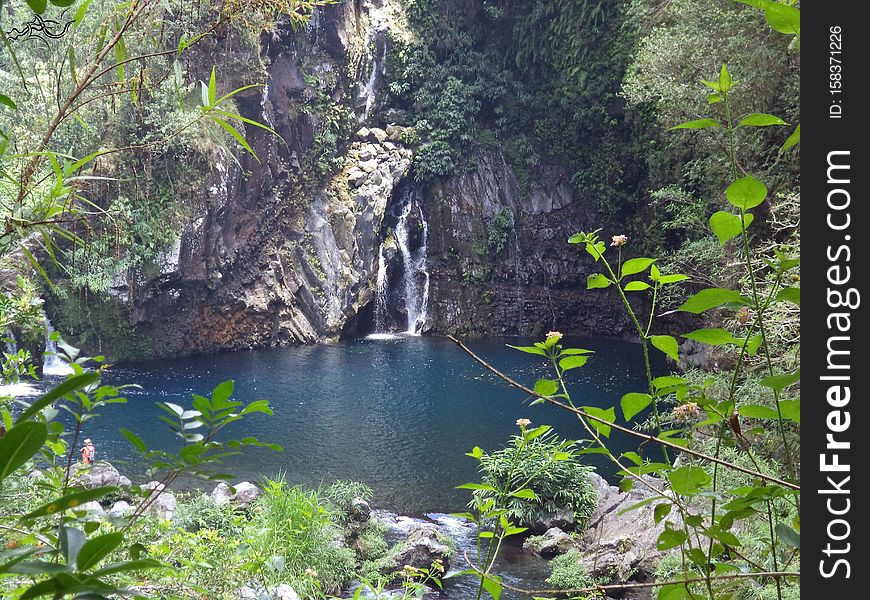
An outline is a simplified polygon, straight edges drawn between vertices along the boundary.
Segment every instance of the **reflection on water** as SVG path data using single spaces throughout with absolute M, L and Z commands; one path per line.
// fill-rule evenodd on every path
M 528 399 L 487 372 L 447 339 L 401 336 L 390 339 L 368 339 L 328 346 L 306 346 L 133 363 L 112 368 L 107 378 L 110 384 L 135 383 L 142 388 L 125 390 L 129 403 L 103 407 L 100 418 L 87 422 L 84 435 L 95 440 L 100 457 L 121 465 L 135 456 L 119 431 L 122 426 L 136 432 L 153 448 L 174 448 L 178 440 L 158 419 L 157 400 L 189 405 L 191 393 L 206 394 L 223 379 L 235 379 L 238 401 L 270 400 L 275 415 L 254 415 L 228 427 L 228 434 L 238 437 L 252 435 L 284 446 L 283 454 L 257 448 L 227 460 L 227 469 L 247 480 L 283 472 L 287 481 L 315 486 L 339 479 L 359 480 L 375 489 L 374 506 L 407 514 L 463 510 L 469 494 L 454 486 L 477 479 L 476 461 L 463 455 L 477 444 L 487 450 L 499 449 L 516 430 L 515 420 L 526 417 L 536 424 L 551 424 L 562 437 L 578 438 L 583 432 L 571 414 L 548 405 L 528 406 Z M 597 351 L 584 368 L 570 371 L 572 396 L 577 405 L 613 406 L 625 392 L 644 388 L 641 350 L 638 345 L 607 339 L 572 340 L 572 344 Z M 518 340 L 491 339 L 470 344 L 474 350 L 501 369 L 529 385 L 548 371 L 539 358 L 505 347 Z M 610 467 L 599 456 L 591 455 L 606 475 Z M 131 478 L 145 478 L 141 470 L 128 465 Z

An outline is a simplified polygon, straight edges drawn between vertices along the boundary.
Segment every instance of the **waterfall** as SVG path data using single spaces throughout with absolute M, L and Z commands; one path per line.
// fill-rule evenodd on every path
M 404 297 L 407 314 L 407 322 L 406 333 L 420 335 L 427 318 L 430 275 L 427 268 L 427 247 L 428 225 L 419 202 L 419 188 L 409 184 L 403 191 L 400 217 L 395 230 L 397 244 L 403 261 L 404 271 Z M 417 222 L 409 219 L 414 209 L 417 209 L 422 229 L 421 233 L 420 244 L 416 249 L 411 248 L 409 224 Z
M 387 272 L 387 263 L 384 254 L 384 242 L 379 247 L 378 268 L 376 283 L 375 316 L 375 332 L 381 332 L 385 331 L 387 316 L 388 285 Z
M 46 338 L 43 361 L 43 375 L 56 375 L 65 376 L 72 373 L 72 368 L 57 355 L 57 345 L 55 341 L 51 339 L 51 334 L 55 331 L 48 317 L 46 315 L 45 322 Z
M 367 34 L 365 42 L 366 52 L 366 63 L 371 63 L 371 72 L 365 84 L 359 83 L 360 91 L 358 97 L 365 100 L 364 109 L 359 118 L 359 122 L 365 122 L 371 114 L 376 98 L 378 78 L 380 74 L 382 78 L 386 73 L 386 43 L 383 43 L 379 54 L 378 51 L 376 37 L 373 41 L 371 30 Z

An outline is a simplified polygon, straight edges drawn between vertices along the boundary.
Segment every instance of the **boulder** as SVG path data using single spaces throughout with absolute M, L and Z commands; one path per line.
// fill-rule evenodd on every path
M 370 131 L 372 136 L 376 139 L 378 143 L 382 143 L 388 140 L 389 138 L 388 134 L 383 129 L 377 128 L 371 128 Z
M 664 521 L 654 526 L 653 511 L 658 502 L 652 502 L 634 510 L 620 514 L 622 510 L 656 495 L 640 483 L 636 483 L 633 489 L 628 492 L 621 492 L 616 486 L 611 486 L 595 472 L 589 476 L 598 494 L 598 504 L 580 544 L 583 563 L 591 576 L 607 578 L 613 581 L 624 581 L 628 578 L 642 578 L 653 573 L 658 563 L 665 554 L 657 549 L 657 538 L 664 528 Z M 647 475 L 643 479 L 661 491 L 667 491 L 667 483 Z M 668 518 L 681 527 L 678 516 L 672 515 Z
M 356 187 L 360 187 L 367 180 L 368 174 L 358 169 L 354 169 L 349 173 L 348 177 L 348 181 L 351 186 Z
M 133 512 L 133 508 L 128 502 L 124 501 L 115 502 L 108 512 L 108 516 L 114 518 L 121 518 L 127 516 Z
M 104 461 L 100 461 L 90 465 L 78 465 L 75 475 L 75 479 L 76 483 L 89 489 L 106 486 L 113 486 L 123 488 L 128 488 L 132 485 L 130 479 L 122 475 L 111 463 Z
M 351 504 L 349 516 L 351 520 L 361 522 L 368 522 L 371 515 L 371 507 L 367 501 L 361 498 L 355 498 Z
M 151 502 L 146 511 L 147 513 L 162 519 L 171 519 L 177 508 L 177 501 L 175 495 L 170 491 L 165 488 L 164 484 L 156 481 L 152 481 L 139 487 L 144 491 L 151 491 L 147 501 Z
M 408 566 L 420 569 L 431 569 L 435 561 L 440 561 L 446 572 L 448 567 L 451 550 L 447 544 L 440 540 L 436 526 L 420 524 L 411 529 L 406 540 L 401 545 L 400 549 L 394 558 L 395 569 L 401 569 Z
M 218 505 L 232 504 L 237 508 L 244 509 L 248 507 L 260 496 L 261 492 L 259 488 L 254 484 L 246 481 L 243 481 L 232 487 L 225 483 L 219 483 L 214 489 L 211 494 L 212 500 Z
M 356 138 L 360 139 L 361 140 L 365 140 L 369 138 L 370 134 L 371 133 L 369 129 L 365 127 L 361 127 L 355 134 Z
M 577 524 L 573 510 L 566 508 L 550 512 L 542 512 L 538 514 L 532 522 L 528 524 L 529 531 L 533 534 L 537 535 L 541 535 L 554 528 L 564 531 L 572 531 L 577 528 Z
M 549 559 L 565 553 L 577 545 L 574 539 L 562 530 L 554 527 L 548 530 L 541 536 L 530 537 L 523 546 L 544 558 Z
M 373 159 L 364 161 L 359 164 L 359 168 L 366 173 L 371 173 L 377 170 L 378 166 L 378 162 Z
M 250 585 L 246 585 L 239 589 L 237 596 L 240 600 L 262 600 L 266 598 L 273 600 L 300 600 L 299 596 L 292 587 L 287 584 L 281 584 L 276 587 L 268 591 L 259 587 L 255 588 Z
M 101 519 L 106 516 L 106 512 L 100 504 L 96 501 L 91 501 L 82 504 L 77 507 L 77 510 L 87 512 L 89 517 L 95 517 Z

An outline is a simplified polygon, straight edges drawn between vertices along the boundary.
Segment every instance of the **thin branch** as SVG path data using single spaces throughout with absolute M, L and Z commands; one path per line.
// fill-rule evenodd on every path
M 588 419 L 604 424 L 616 430 L 649 442 L 654 442 L 714 463 L 720 464 L 732 469 L 776 484 L 793 490 L 800 491 L 800 486 L 729 462 L 692 449 L 686 448 L 674 443 L 657 437 L 644 434 L 608 421 L 579 409 L 570 406 L 551 397 L 542 395 L 515 380 L 503 373 L 469 349 L 465 344 L 453 336 L 446 336 L 476 361 L 494 374 L 511 385 L 527 394 L 541 399 L 549 403 Z

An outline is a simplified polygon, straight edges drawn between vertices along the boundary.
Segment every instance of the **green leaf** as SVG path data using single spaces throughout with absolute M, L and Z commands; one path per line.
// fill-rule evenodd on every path
M 658 280 L 661 285 L 671 284 L 683 281 L 690 279 L 689 276 L 682 274 L 670 274 L 668 275 L 661 276 Z
M 78 490 L 44 504 L 33 510 L 20 518 L 21 521 L 31 520 L 38 517 L 56 514 L 68 509 L 74 508 L 83 504 L 103 497 L 111 493 L 119 491 L 117 487 L 109 486 L 104 486 L 85 490 Z
M 657 596 L 657 600 L 697 600 L 697 596 L 690 593 L 685 583 L 678 583 L 665 585 L 660 588 Z
M 713 119 L 707 118 L 703 118 L 682 123 L 672 127 L 668 130 L 687 129 L 700 129 L 714 127 L 721 127 L 720 123 Z
M 783 144 L 779 151 L 781 154 L 796 145 L 800 142 L 800 131 L 802 125 L 798 124 L 793 132 L 786 140 Z
M 483 575 L 482 584 L 484 588 L 490 595 L 493 600 L 499 600 L 503 587 L 499 580 L 496 576 L 488 575 Z
M 50 0 L 51 4 L 58 7 L 64 8 L 70 6 L 76 2 L 76 0 Z
M 731 76 L 725 64 L 723 64 L 720 70 L 718 79 L 719 87 L 719 91 L 727 93 L 733 86 L 733 81 Z
M 458 489 L 483 490 L 498 493 L 498 490 L 493 486 L 489 484 L 471 483 L 467 483 L 455 487 Z
M 775 530 L 777 535 L 782 542 L 789 546 L 799 549 L 800 547 L 800 534 L 788 525 L 781 522 L 777 524 Z
M 778 302 L 785 301 L 800 306 L 800 288 L 790 287 L 779 290 L 774 298 L 773 302 Z
M 536 392 L 542 396 L 551 396 L 559 391 L 559 383 L 555 380 L 542 378 L 536 381 L 534 388 Z
M 60 398 L 74 391 L 82 389 L 95 382 L 99 379 L 99 373 L 92 371 L 70 377 L 65 380 L 40 397 L 19 415 L 16 422 L 21 422 L 26 420 L 54 402 Z
M 653 379 L 652 384 L 658 390 L 665 388 L 683 385 L 687 383 L 686 379 L 676 376 L 661 376 Z
M 755 218 L 751 213 L 744 213 L 743 223 L 741 226 L 741 216 L 724 211 L 718 211 L 710 217 L 710 226 L 719 241 L 720 245 L 724 246 L 729 240 L 739 235 L 743 232 L 744 228 L 748 228 Z
M 210 77 L 208 88 L 208 106 L 215 106 L 216 100 L 216 68 L 214 65 Z
M 634 486 L 634 480 L 629 478 L 625 478 L 620 481 L 618 486 L 621 492 L 628 492 L 632 490 Z
M 800 369 L 790 373 L 768 376 L 761 380 L 760 384 L 779 392 L 792 385 L 800 380 Z
M 552 427 L 548 425 L 542 425 L 538 427 L 530 430 L 526 430 L 523 435 L 523 439 L 526 441 L 530 441 L 537 438 L 546 433 L 552 429 Z
M 668 335 L 654 335 L 649 338 L 652 345 L 679 363 L 679 347 L 675 338 Z
M 35 13 L 39 14 L 43 14 L 47 7 L 47 0 L 26 0 L 28 5 Z
M 667 476 L 673 491 L 684 496 L 691 496 L 696 494 L 711 481 L 711 477 L 703 468 L 696 466 L 686 466 L 668 472 Z
M 742 118 L 737 127 L 744 126 L 751 126 L 758 127 L 786 125 L 788 124 L 780 118 L 770 114 L 764 113 L 752 113 Z
M 587 280 L 587 289 L 594 289 L 605 288 L 609 287 L 612 283 L 612 281 L 602 274 L 598 273 L 588 275 Z
M 78 27 L 82 21 L 90 5 L 92 0 L 85 0 L 79 7 L 76 11 L 74 15 L 73 22 L 75 27 Z
M 773 408 L 761 405 L 744 405 L 739 407 L 738 411 L 740 415 L 748 418 L 771 419 L 775 420 L 779 418 L 777 411 Z
M 217 385 L 213 390 L 211 396 L 211 401 L 215 409 L 219 410 L 229 406 L 229 401 L 234 391 L 234 380 L 226 380 Z
M 118 573 L 132 571 L 136 571 L 148 569 L 165 568 L 167 565 L 153 559 L 138 559 L 134 560 L 110 564 L 92 573 L 94 577 L 101 577 Z
M 747 175 L 735 181 L 729 185 L 725 192 L 726 197 L 731 204 L 745 211 L 759 205 L 765 200 L 767 193 L 767 188 L 763 183 L 751 175 Z
M 256 159 L 259 160 L 256 154 L 248 143 L 240 133 L 231 125 L 225 121 L 217 117 L 211 117 L 211 119 L 229 133 L 244 149 Z
M 625 285 L 624 290 L 627 292 L 638 291 L 642 291 L 652 288 L 648 283 L 641 281 L 632 281 Z
M 789 35 L 800 35 L 800 10 L 793 6 L 789 6 L 778 2 L 772 2 L 767 4 L 764 10 L 766 19 L 769 25 L 775 30 L 781 33 Z
M 242 415 L 254 413 L 261 413 L 269 415 L 274 414 L 267 400 L 259 400 L 249 404 L 242 409 L 239 414 Z
M 141 453 L 147 453 L 147 447 L 143 440 L 139 436 L 125 428 L 120 428 L 120 431 L 122 434 L 135 449 Z
M 572 369 L 581 367 L 586 364 L 589 356 L 570 356 L 563 358 L 559 361 L 559 365 L 562 370 L 565 371 Z
M 605 409 L 597 407 L 590 406 L 580 407 L 590 415 L 597 417 L 609 423 L 613 423 L 615 420 L 615 409 L 612 407 Z M 605 437 L 609 437 L 611 430 L 610 426 L 600 421 L 589 419 L 589 424 L 601 434 Z
M 606 250 L 606 246 L 604 242 L 599 241 L 593 244 L 587 242 L 585 248 L 587 252 L 593 257 L 596 262 L 602 257 Z
M 632 275 L 643 272 L 647 269 L 657 260 L 652 258 L 641 257 L 628 260 L 622 265 L 621 272 L 622 277 Z
M 0 93 L 0 104 L 6 105 L 14 110 L 17 110 L 17 105 L 10 97 Z
M 510 495 L 518 498 L 531 500 L 535 501 L 539 500 L 537 495 L 532 489 L 524 488 L 511 493 Z
M 698 292 L 686 300 L 677 310 L 683 312 L 689 312 L 695 314 L 699 314 L 707 310 L 727 304 L 737 303 L 744 304 L 739 292 L 732 290 L 721 288 L 708 288 Z
M 729 344 L 736 344 L 740 342 L 731 333 L 726 330 L 718 328 L 711 328 L 707 329 L 699 329 L 686 334 L 682 337 L 707 344 L 717 346 Z
M 654 521 L 657 526 L 671 511 L 673 504 L 668 503 L 664 503 L 654 506 Z
M 545 350 L 535 346 L 513 346 L 508 344 L 507 346 L 514 349 L 525 353 L 544 356 L 548 356 Z
M 48 431 L 44 423 L 32 421 L 26 421 L 17 424 L 6 432 L 4 436 L 0 438 L 0 481 L 6 478 L 38 453 L 47 439 Z
M 630 421 L 633 417 L 648 407 L 652 401 L 652 397 L 648 394 L 631 392 L 624 395 L 621 399 L 620 404 L 626 421 Z
M 119 546 L 124 541 L 124 533 L 117 531 L 95 537 L 85 542 L 79 551 L 75 563 L 79 571 L 86 571 L 95 566 Z
M 687 534 L 683 530 L 668 528 L 666 528 L 658 537 L 656 546 L 659 551 L 665 551 L 679 546 L 687 540 Z
M 780 401 L 780 411 L 783 417 L 796 423 L 800 424 L 800 399 L 796 399 L 792 400 L 784 400 Z
M 86 536 L 84 532 L 76 528 L 68 526 L 63 526 L 60 528 L 59 539 L 60 547 L 67 564 L 75 564 L 79 552 L 86 540 Z

